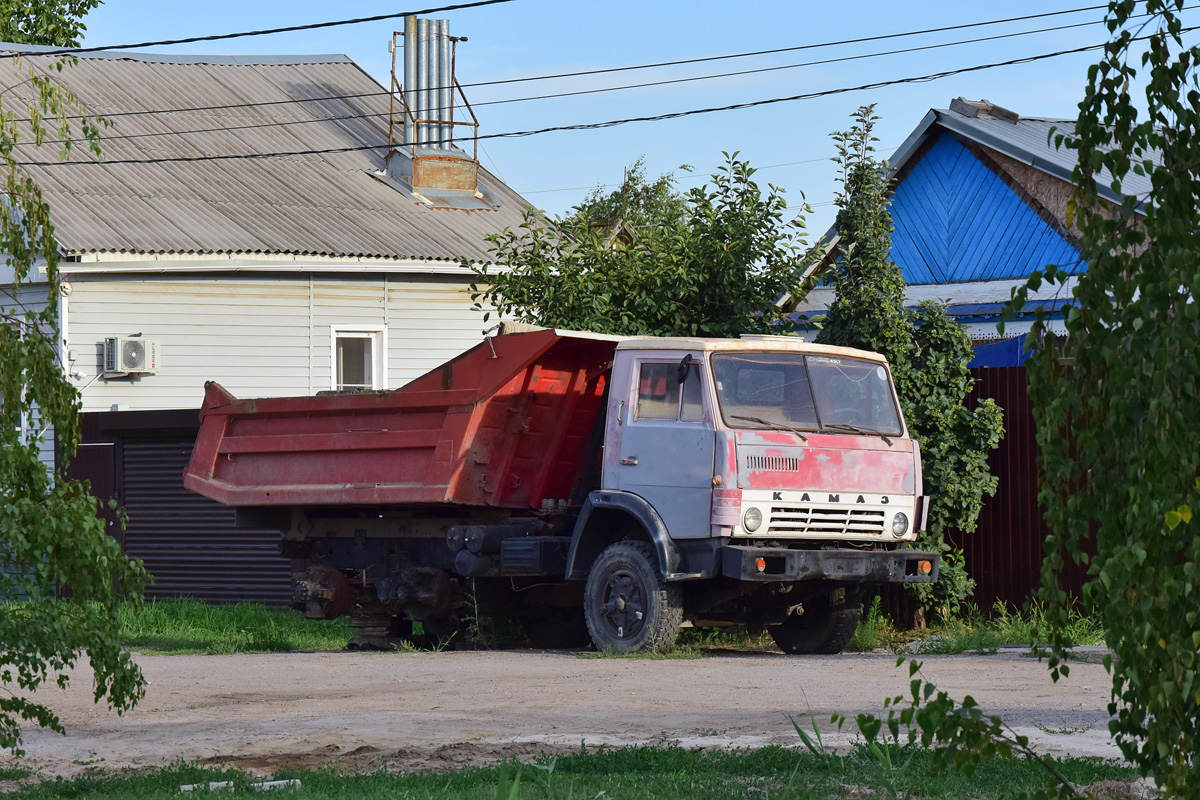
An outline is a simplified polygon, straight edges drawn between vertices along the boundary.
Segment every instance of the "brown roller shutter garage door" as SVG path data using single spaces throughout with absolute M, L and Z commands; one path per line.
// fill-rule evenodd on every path
M 216 602 L 252 601 L 284 605 L 289 601 L 291 563 L 278 554 L 279 531 L 236 527 L 234 510 L 188 491 L 182 484 L 182 475 L 191 453 L 194 437 L 164 439 L 126 435 L 121 442 L 122 501 L 128 516 L 123 545 L 128 556 L 142 559 L 155 580 L 146 594 L 150 597 L 191 597 Z

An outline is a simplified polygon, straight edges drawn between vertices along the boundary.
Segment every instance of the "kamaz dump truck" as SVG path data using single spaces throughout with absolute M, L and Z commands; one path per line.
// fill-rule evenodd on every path
M 594 646 L 621 653 L 670 648 L 682 624 L 764 626 L 787 653 L 833 653 L 845 648 L 860 618 L 863 584 L 936 581 L 940 555 L 910 549 L 926 515 L 919 448 L 907 433 L 885 358 L 869 352 L 811 344 L 794 337 L 744 336 L 739 339 L 633 338 L 539 329 L 498 335 L 394 391 L 267 399 L 236 399 L 216 383 L 207 383 L 201 426 L 185 479 L 187 488 L 236 508 L 240 524 L 280 529 L 282 554 L 307 560 L 309 569 L 294 576 L 294 602 L 312 618 L 347 616 L 359 635 L 352 646 L 386 646 L 421 622 L 426 634 L 450 637 L 487 617 L 517 620 L 535 647 Z

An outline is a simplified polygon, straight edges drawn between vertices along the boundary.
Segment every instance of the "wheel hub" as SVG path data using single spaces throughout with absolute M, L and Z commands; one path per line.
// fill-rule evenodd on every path
M 634 636 L 642 629 L 647 605 L 645 588 L 635 574 L 621 570 L 610 575 L 605 587 L 603 611 L 603 616 L 618 638 Z

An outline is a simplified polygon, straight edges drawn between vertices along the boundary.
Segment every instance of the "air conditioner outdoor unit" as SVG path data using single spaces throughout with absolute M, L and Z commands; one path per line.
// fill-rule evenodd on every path
M 137 337 L 110 337 L 105 339 L 104 356 L 104 373 L 105 377 L 135 374 L 151 374 L 159 372 L 161 345 L 160 340 Z

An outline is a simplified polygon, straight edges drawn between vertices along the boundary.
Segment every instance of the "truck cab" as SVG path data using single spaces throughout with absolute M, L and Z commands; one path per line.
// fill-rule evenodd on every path
M 592 507 L 624 506 L 649 535 L 663 586 L 635 586 L 636 600 L 620 593 L 636 570 L 626 562 L 621 578 L 605 580 L 599 572 L 585 596 L 591 634 L 613 650 L 642 649 L 641 634 L 653 640 L 661 636 L 643 624 L 658 608 L 649 598 L 661 590 L 664 606 L 682 602 L 681 618 L 713 624 L 747 620 L 769 627 L 782 648 L 790 652 L 839 652 L 852 636 L 859 614 L 862 583 L 936 580 L 938 555 L 906 550 L 924 525 L 919 446 L 907 434 L 886 360 L 874 353 L 805 343 L 794 336 L 746 336 L 736 340 L 635 338 L 617 344 L 608 401 L 601 488 L 588 499 Z M 582 561 L 604 554 L 592 541 Z M 576 563 L 579 546 L 570 561 L 573 578 L 584 577 Z M 577 545 L 588 537 L 586 518 Z M 625 614 L 631 603 L 648 606 Z

